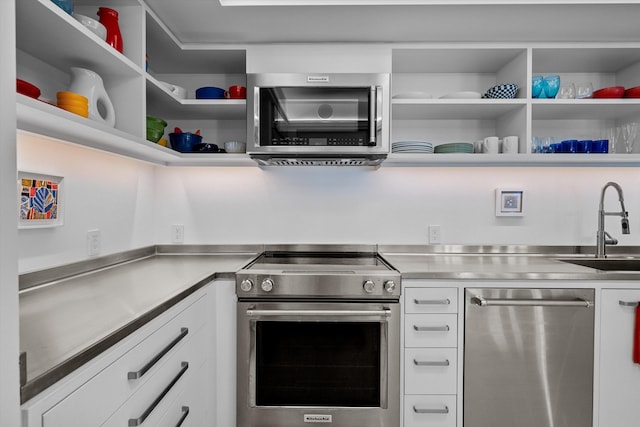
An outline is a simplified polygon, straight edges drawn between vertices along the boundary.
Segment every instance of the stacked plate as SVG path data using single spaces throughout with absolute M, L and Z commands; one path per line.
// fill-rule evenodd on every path
M 434 152 L 437 153 L 473 153 L 473 143 L 458 142 L 460 143 L 449 143 L 441 144 L 436 146 Z
M 397 142 L 392 142 L 392 153 L 434 153 L 433 144 L 429 142 L 419 141 L 401 141 Z

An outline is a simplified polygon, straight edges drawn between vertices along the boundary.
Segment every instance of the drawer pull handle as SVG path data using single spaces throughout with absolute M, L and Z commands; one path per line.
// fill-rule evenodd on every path
M 450 329 L 449 325 L 439 326 L 422 326 L 414 325 L 413 327 L 415 331 L 422 332 L 446 332 L 450 331 Z
M 414 299 L 414 303 L 417 305 L 450 305 L 451 303 L 450 299 L 446 298 L 448 299 L 434 300 Z
M 155 356 L 138 371 L 132 371 L 128 372 L 127 377 L 130 380 L 139 379 L 144 375 L 163 357 L 174 347 L 183 339 L 187 336 L 188 332 L 188 328 L 182 327 L 180 334 L 165 347 Z
M 619 300 L 619 305 L 624 306 L 632 307 L 636 307 L 638 306 L 638 302 L 634 301 L 625 301 Z
M 420 361 L 416 359 L 414 359 L 414 364 L 417 366 L 449 366 L 451 362 L 447 359 L 440 361 Z
M 182 406 L 181 411 L 182 409 L 182 414 L 178 422 L 175 427 L 181 427 L 181 426 L 189 414 L 189 407 L 187 406 Z
M 413 409 L 415 413 L 422 414 L 448 414 L 449 410 L 448 406 L 444 406 L 444 408 L 419 408 L 413 405 Z
M 448 366 L 452 363 L 449 363 L 449 359 L 441 360 L 423 360 L 413 359 L 413 364 L 417 366 Z
M 179 372 L 174 378 L 164 389 L 160 394 L 143 413 L 140 417 L 136 418 L 129 419 L 128 426 L 131 427 L 140 426 L 147 418 L 153 411 L 161 401 L 169 392 L 172 388 L 186 372 L 189 366 L 188 362 L 183 361 L 181 364 L 182 368 Z

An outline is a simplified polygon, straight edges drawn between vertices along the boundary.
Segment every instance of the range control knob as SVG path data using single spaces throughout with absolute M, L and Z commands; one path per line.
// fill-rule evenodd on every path
M 375 287 L 375 283 L 371 280 L 366 280 L 365 282 L 364 280 L 363 287 L 364 291 L 368 293 L 372 293 L 373 292 Z
M 268 279 L 264 279 L 261 284 L 261 289 L 266 292 L 268 292 L 272 291 L 274 284 L 274 283 L 271 279 L 267 278 Z
M 389 280 L 384 283 L 384 290 L 389 293 L 393 293 L 394 289 L 395 291 L 396 286 L 395 282 L 393 280 Z
M 249 292 L 253 287 L 253 283 L 250 279 L 246 279 L 242 281 L 240 285 L 240 289 L 245 292 Z

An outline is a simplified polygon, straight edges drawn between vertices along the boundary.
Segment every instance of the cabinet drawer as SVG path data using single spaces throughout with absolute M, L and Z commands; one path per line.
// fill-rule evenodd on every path
M 457 412 L 455 395 L 406 395 L 404 402 L 404 427 L 456 427 L 456 422 Z
M 453 348 L 407 348 L 405 351 L 405 394 L 455 394 L 457 381 L 457 349 Z
M 178 349 L 147 382 L 128 399 L 102 426 L 107 427 L 118 427 L 135 425 L 150 426 L 157 426 L 160 420 L 184 387 L 190 387 L 197 378 L 197 373 L 205 361 L 205 352 L 201 351 L 202 345 L 201 339 L 202 331 Z M 132 424 L 130 420 L 138 420 L 140 424 Z
M 208 425 L 206 419 L 207 404 L 210 408 L 212 402 L 205 402 L 205 388 L 207 379 L 205 373 L 205 369 L 201 368 L 198 372 L 194 372 L 188 383 L 181 387 L 177 398 L 172 401 L 158 423 L 156 427 L 199 427 Z
M 405 314 L 405 347 L 457 347 L 457 314 Z
M 183 346 L 203 324 L 206 318 L 206 300 L 201 298 L 144 339 L 137 345 L 55 406 L 43 414 L 43 427 L 53 427 L 75 425 L 100 425 L 130 396 L 153 376 L 179 348 Z M 129 379 L 129 373 L 136 373 L 139 377 L 135 379 Z M 146 372 L 142 372 L 143 368 L 155 362 Z M 163 350 L 174 345 L 164 356 Z
M 455 288 L 405 288 L 405 313 L 456 313 L 458 306 L 457 300 L 458 290 Z

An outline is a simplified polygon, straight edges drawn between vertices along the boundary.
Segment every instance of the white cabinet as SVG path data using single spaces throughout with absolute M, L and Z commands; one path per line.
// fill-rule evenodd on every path
M 633 339 L 636 311 L 635 307 L 619 303 L 640 303 L 640 289 L 604 289 L 602 293 L 600 304 L 601 316 L 599 379 L 599 426 L 636 427 L 640 416 L 640 407 L 637 400 L 640 395 L 640 364 L 634 364 L 632 359 Z
M 212 285 L 207 285 L 118 344 L 104 356 L 95 358 L 23 405 L 23 425 L 30 427 L 51 427 L 77 425 L 127 425 L 130 420 L 147 421 L 145 425 L 155 425 L 175 405 L 188 406 L 192 419 L 209 420 L 214 416 L 209 409 L 213 404 L 213 376 L 210 366 L 213 354 L 212 308 Z M 186 393 L 193 388 L 197 396 Z M 81 378 L 81 383 L 77 384 L 76 378 Z
M 404 352 L 404 409 L 403 418 L 405 427 L 429 426 L 448 427 L 456 427 L 457 409 L 458 365 L 458 288 L 442 288 L 412 287 L 406 284 L 403 288 L 404 298 Z

